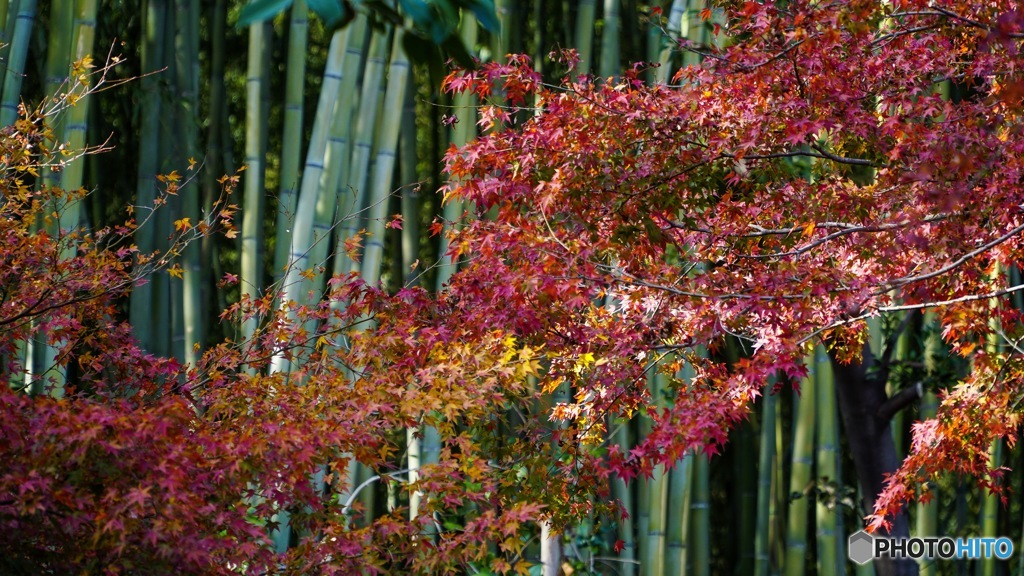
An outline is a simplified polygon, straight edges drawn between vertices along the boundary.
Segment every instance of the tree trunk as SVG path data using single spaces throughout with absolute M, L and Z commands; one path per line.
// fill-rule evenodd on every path
M 864 497 L 862 504 L 865 514 L 872 513 L 877 495 L 883 490 L 885 476 L 896 471 L 899 463 L 891 430 L 889 418 L 879 417 L 879 410 L 888 399 L 885 389 L 885 377 L 878 377 L 886 370 L 873 370 L 879 363 L 870 350 L 869 346 L 865 345 L 861 363 L 844 365 L 830 355 L 841 416 L 853 456 L 858 478 Z M 910 559 L 878 559 L 873 562 L 878 576 L 917 576 L 919 572 L 918 564 Z M 891 532 L 875 535 L 907 539 L 910 535 L 908 518 L 905 509 L 892 520 Z

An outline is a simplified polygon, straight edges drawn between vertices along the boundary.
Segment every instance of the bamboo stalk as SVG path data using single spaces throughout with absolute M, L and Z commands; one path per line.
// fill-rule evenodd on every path
M 305 0 L 295 0 L 292 6 L 290 16 L 286 73 L 284 121 L 281 155 L 280 180 L 275 233 L 275 254 L 272 273 L 275 284 L 284 277 L 290 259 L 291 231 L 297 199 L 298 180 L 303 138 L 303 100 L 305 89 L 306 58 L 308 38 L 308 10 Z
M 383 257 L 388 201 L 392 193 L 392 186 L 402 113 L 410 69 L 409 62 L 401 45 L 403 30 L 397 29 L 394 36 L 388 73 L 388 82 L 383 102 L 385 112 L 378 126 L 376 160 L 370 184 L 370 201 L 369 205 L 368 238 L 364 251 L 362 266 L 362 274 L 364 281 L 371 285 L 379 283 Z
M 787 424 L 791 424 L 785 418 L 783 401 L 777 399 L 775 403 L 776 438 L 774 467 L 772 479 L 773 487 L 773 496 L 769 504 L 770 532 L 770 541 L 772 548 L 772 556 L 776 561 L 769 572 L 774 575 L 780 574 L 783 567 L 786 549 L 785 536 L 789 496 L 787 492 L 789 475 L 791 468 L 792 447 L 791 442 L 787 443 Z M 789 406 L 794 406 L 795 402 L 789 402 Z M 794 394 L 790 389 L 787 394 Z
M 827 354 L 822 346 L 817 346 L 815 353 L 816 366 L 814 376 L 814 383 L 816 387 L 817 437 L 817 476 L 820 482 L 826 482 L 833 486 L 840 486 L 840 477 L 838 471 L 838 424 L 836 416 L 836 404 L 832 368 Z M 840 509 L 836 502 L 832 502 L 832 509 L 823 498 L 819 497 L 816 506 L 817 546 L 818 574 L 843 573 L 846 559 L 839 555 L 839 545 L 838 530 Z
M 174 304 L 172 278 L 166 273 L 153 275 L 152 315 L 150 320 L 153 325 L 153 353 L 163 356 L 171 356 L 174 352 L 172 340 L 173 308 Z M 166 169 L 163 159 L 173 157 L 176 147 L 174 132 L 174 114 L 167 113 L 165 109 L 158 120 L 160 127 L 156 132 L 160 141 L 156 153 L 156 165 L 153 177 Z M 162 41 L 162 53 L 165 57 L 162 63 L 166 71 L 166 75 L 173 78 L 175 73 L 175 59 L 169 56 L 174 53 L 174 12 L 170 3 L 163 3 L 160 21 L 166 29 L 160 37 Z M 168 240 L 172 230 L 172 220 L 168 213 L 174 214 L 178 197 L 170 197 L 166 207 L 153 220 L 153 229 L 154 249 L 163 253 L 169 248 Z
M 800 576 L 804 575 L 807 549 L 808 515 L 808 496 L 804 493 L 811 481 L 814 462 L 814 439 L 816 419 L 816 387 L 814 383 L 814 356 L 808 359 L 810 373 L 801 386 L 801 395 L 797 403 L 796 426 L 794 432 L 792 466 L 789 487 L 789 493 L 793 499 L 789 503 L 786 544 L 785 569 L 786 576 Z
M 144 40 L 141 53 L 143 77 L 139 80 L 142 96 L 139 101 L 140 131 L 148 136 L 139 143 L 139 159 L 136 189 L 136 212 L 143 220 L 153 207 L 156 194 L 156 177 L 160 167 L 161 115 L 162 100 L 159 80 L 154 73 L 163 67 L 164 58 L 166 10 L 165 0 L 145 0 Z M 152 283 L 138 284 L 133 287 L 129 307 L 129 319 L 134 335 L 143 348 L 154 352 L 155 346 L 153 328 L 154 278 Z M 134 240 L 141 254 L 149 255 L 156 247 L 156 222 L 147 222 L 135 230 Z
M 226 103 L 224 73 L 225 69 L 226 0 L 214 0 L 209 17 L 211 21 L 210 41 L 211 45 L 210 53 L 209 106 L 207 113 L 206 164 L 203 173 L 203 209 L 208 214 L 212 213 L 214 200 L 219 196 L 220 186 L 219 179 L 225 175 L 224 150 L 224 136 L 222 112 Z M 214 290 L 214 279 L 222 278 L 218 241 L 213 235 L 205 235 L 201 242 L 201 261 L 210 265 L 203 268 L 203 278 L 201 282 L 201 293 L 202 301 L 207 310 L 224 310 L 227 306 L 225 290 Z M 201 339 L 207 340 L 207 333 L 205 331 L 199 335 Z
M 521 31 L 515 19 L 519 14 L 520 7 L 518 0 L 495 0 L 495 10 L 501 26 L 499 35 L 492 33 L 491 46 L 494 62 L 504 62 L 506 55 L 514 51 L 519 51 L 519 35 Z
M 619 557 L 623 562 L 620 572 L 625 576 L 632 576 L 635 572 L 636 548 L 632 520 L 635 509 L 632 503 L 630 485 L 620 477 L 616 477 L 613 481 L 613 495 L 622 504 L 625 518 L 620 516 L 617 520 L 619 538 L 623 543 L 622 549 L 619 553 Z M 632 448 L 632 441 L 630 431 L 630 423 L 628 419 L 622 419 L 618 424 L 615 433 L 615 440 L 621 451 L 625 453 Z
M 916 503 L 917 512 L 916 517 L 916 536 L 921 537 L 938 536 L 938 503 L 935 499 L 927 503 L 921 502 Z M 931 391 L 927 391 L 921 402 L 920 414 L 922 419 L 934 418 L 938 405 L 937 396 Z M 919 561 L 920 569 L 920 576 L 935 576 L 937 572 L 937 567 L 934 559 L 923 558 Z M 932 490 L 938 490 L 934 486 Z
M 994 538 L 998 536 L 999 502 L 997 495 L 983 489 L 980 517 L 981 537 Z M 989 321 L 991 330 L 986 340 L 986 353 L 991 356 L 999 356 L 1001 345 L 998 334 L 1000 330 L 999 318 L 993 316 Z M 998 438 L 991 443 L 989 450 L 989 469 L 998 469 L 1002 464 L 1002 440 Z M 995 576 L 997 568 L 997 560 L 994 555 L 990 554 L 979 560 L 980 576 Z M 998 278 L 1003 275 L 998 266 L 993 275 Z M 994 298 L 991 302 L 991 307 L 994 308 L 999 304 Z
M 684 24 L 689 31 L 689 21 L 688 0 L 673 0 L 668 15 L 666 29 L 668 38 L 658 44 L 664 44 L 658 59 L 659 64 L 655 80 L 657 84 L 667 84 L 672 77 L 674 70 L 673 63 L 678 52 L 678 41 L 683 33 Z M 661 33 L 660 29 L 656 32 Z
M 690 548 L 692 552 L 692 573 L 696 576 L 709 576 L 711 572 L 710 567 L 711 552 L 710 531 L 710 464 L 709 457 L 705 454 L 695 454 L 694 459 L 694 485 L 690 507 L 691 511 L 691 531 Z
M 54 97 L 63 92 L 70 106 L 69 113 L 58 115 L 53 128 L 62 145 L 66 140 L 71 151 L 84 149 L 89 98 L 80 98 L 88 89 L 87 70 L 82 69 L 74 80 L 87 84 L 72 92 L 73 82 L 67 82 L 71 57 L 78 61 L 89 53 L 81 52 L 80 48 L 91 50 L 95 3 L 91 5 L 92 16 L 89 16 L 89 2 L 62 0 L 55 4 L 50 23 L 50 34 L 46 67 L 48 95 Z M 57 238 L 78 229 L 81 200 L 72 196 L 81 188 L 84 161 L 69 162 L 61 173 L 46 169 L 42 170 L 42 185 L 47 186 L 59 186 L 70 195 L 57 201 L 52 208 L 59 216 L 47 230 Z M 33 387 L 33 393 L 47 393 L 55 397 L 63 397 L 66 381 L 66 370 L 58 360 L 60 350 L 67 342 L 50 343 L 45 334 L 40 333 L 35 356 L 38 362 L 31 372 L 41 375 Z M 62 257 L 72 257 L 77 250 L 72 243 L 61 247 Z
M 923 324 L 926 328 L 927 334 L 924 345 L 923 355 L 927 375 L 931 376 L 934 371 L 934 365 L 933 358 L 945 355 L 946 351 L 940 335 L 940 328 L 934 311 L 927 311 L 924 315 L 924 320 Z M 916 507 L 916 536 L 921 537 L 939 536 L 937 493 L 930 502 L 917 502 Z M 938 402 L 936 394 L 931 390 L 926 390 L 920 404 L 920 420 L 934 418 L 937 412 Z M 935 560 L 922 558 L 919 562 L 920 576 L 934 576 L 938 573 Z M 931 486 L 932 490 L 937 490 L 937 486 Z
M 653 576 L 663 574 L 665 569 L 666 545 L 666 518 L 669 483 L 668 478 L 668 473 L 663 465 L 657 465 L 653 471 L 651 477 L 647 481 L 648 489 L 647 510 L 647 523 L 646 554 L 642 556 L 644 573 Z M 651 396 L 656 406 L 664 404 L 662 391 L 665 387 L 666 377 L 655 368 L 649 380 Z
M 2 96 L 0 96 L 0 126 L 11 126 L 17 118 L 25 63 L 28 54 L 32 31 L 36 15 L 36 0 L 19 0 L 15 26 L 5 74 L 3 84 Z
M 44 97 L 55 102 L 62 94 L 70 96 L 69 71 L 72 55 L 72 46 L 75 27 L 74 22 L 76 13 L 74 0 L 54 0 L 50 7 L 50 11 L 47 48 L 46 52 Z M 65 136 L 67 114 L 61 113 L 51 119 L 51 128 L 56 138 L 62 140 Z M 61 172 L 43 168 L 41 182 L 42 186 L 60 186 Z M 59 145 L 64 141 L 51 143 Z M 56 210 L 61 211 L 60 206 Z
M 374 34 L 371 39 L 363 80 L 358 112 L 353 129 L 354 138 L 348 173 L 343 175 L 345 182 L 345 189 L 339 200 L 341 216 L 335 262 L 335 273 L 360 273 L 361 266 L 349 257 L 344 244 L 355 237 L 365 219 L 368 195 L 368 181 L 371 170 L 371 163 L 384 75 L 388 43 L 386 35 Z
M 601 60 L 600 77 L 607 79 L 618 75 L 621 67 L 620 62 L 620 0 L 604 0 Z
M 401 181 L 405 186 L 402 191 L 401 206 L 403 221 L 401 240 L 402 279 L 405 286 L 419 286 L 420 271 L 413 268 L 414 263 L 419 263 L 420 221 L 420 213 L 421 205 L 419 184 L 414 184 L 417 180 L 417 157 L 416 142 L 417 132 L 415 120 L 415 82 L 408 82 L 402 116 L 401 136 L 399 144 Z M 413 426 L 406 429 L 407 463 L 409 483 L 412 484 L 418 481 L 421 462 L 420 432 L 418 426 Z M 417 517 L 422 494 L 416 490 L 409 493 L 409 520 Z
M 2 0 L 0 3 L 0 24 L 3 36 L 0 40 L 0 62 L 8 62 L 11 44 L 17 18 L 19 0 Z M 2 94 L 2 86 L 5 75 L 0 74 L 0 94 Z
M 771 565 L 771 524 L 774 500 L 772 485 L 773 473 L 776 466 L 776 407 L 777 397 L 771 390 L 775 383 L 770 381 L 766 388 L 762 403 L 762 413 L 758 467 L 757 515 L 754 546 L 755 550 L 754 567 L 754 576 L 768 576 Z
M 241 238 L 241 288 L 243 296 L 253 300 L 259 297 L 263 284 L 262 280 L 263 220 L 265 185 L 264 177 L 265 163 L 266 118 L 263 99 L 264 85 L 267 81 L 267 63 L 265 57 L 266 46 L 270 41 L 272 31 L 269 23 L 257 23 L 250 27 L 249 34 L 246 88 L 245 172 Z M 255 318 L 243 321 L 240 335 L 246 340 L 252 337 L 257 327 L 257 322 Z
M 309 265 L 308 256 L 313 240 L 313 228 L 317 204 L 322 196 L 333 196 L 333 191 L 323 191 L 321 177 L 324 170 L 328 131 L 337 110 L 337 100 L 343 75 L 343 58 L 350 28 L 335 31 L 331 39 L 310 141 L 307 151 L 303 172 L 302 183 L 289 241 L 289 254 L 286 274 L 282 286 L 281 306 L 292 309 L 305 303 L 309 282 L 303 277 Z M 272 358 L 270 370 L 275 373 L 288 372 L 291 363 L 284 355 L 280 354 Z
M 750 574 L 754 571 L 757 512 L 757 484 L 756 465 L 758 460 L 757 447 L 754 436 L 755 419 L 753 415 L 749 420 L 740 423 L 736 430 L 732 454 L 735 488 L 739 496 L 733 498 L 734 513 L 738 523 L 738 531 L 736 535 L 735 543 L 739 549 L 738 559 L 735 570 L 740 574 Z M 735 362 L 734 358 L 729 362 Z
M 596 0 L 579 0 L 577 7 L 577 17 L 573 44 L 578 53 L 579 59 L 576 71 L 581 74 L 588 74 L 593 64 L 593 37 L 595 25 Z
M 691 514 L 690 503 L 693 487 L 693 473 L 695 457 L 693 453 L 689 452 L 677 462 L 670 474 L 670 480 L 668 506 L 669 512 L 666 548 L 665 575 L 670 576 L 680 576 L 687 573 L 689 524 Z
M 199 79 L 199 0 L 175 0 L 176 10 L 176 80 L 178 96 L 178 128 L 181 134 L 182 149 L 177 159 L 178 164 L 193 158 L 198 149 Z M 203 273 L 200 245 L 193 242 L 184 248 L 181 255 L 183 272 L 182 279 L 183 357 L 186 364 L 197 365 L 201 348 L 205 315 L 203 311 L 201 292 Z M 181 215 L 196 224 L 200 218 L 200 201 L 198 185 L 188 184 L 181 190 L 180 197 L 182 205 Z

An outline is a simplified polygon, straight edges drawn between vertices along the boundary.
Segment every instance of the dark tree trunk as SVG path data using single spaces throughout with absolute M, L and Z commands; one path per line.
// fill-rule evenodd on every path
M 887 374 L 887 361 L 879 362 L 872 354 L 869 347 L 865 346 L 861 363 L 844 365 L 831 358 L 840 413 L 853 456 L 858 479 L 863 495 L 862 507 L 866 514 L 872 512 L 876 498 L 883 489 L 885 476 L 896 471 L 900 463 L 896 451 L 890 423 L 891 411 L 884 415 L 879 412 L 889 399 L 885 390 Z M 880 559 L 873 562 L 878 576 L 917 576 L 919 572 L 917 563 L 909 559 L 894 560 Z M 898 539 L 910 537 L 908 517 L 904 509 L 898 516 L 892 519 L 893 525 L 888 535 Z

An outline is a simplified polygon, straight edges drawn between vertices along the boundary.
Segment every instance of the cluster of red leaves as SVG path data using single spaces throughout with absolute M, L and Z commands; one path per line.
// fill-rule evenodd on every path
M 497 218 L 476 220 L 452 243 L 475 255 L 453 289 L 474 300 L 477 315 L 547 351 L 552 373 L 573 376 L 560 365 L 591 353 L 605 363 L 574 379 L 575 402 L 556 413 L 580 424 L 599 426 L 605 417 L 651 404 L 637 376 L 659 351 L 674 351 L 693 364 L 697 376 L 673 382 L 674 400 L 656 415 L 653 433 L 627 455 L 613 451 L 605 468 L 627 477 L 675 459 L 686 448 L 714 449 L 773 375 L 801 378 L 808 347 L 821 340 L 847 361 L 856 361 L 866 336 L 864 319 L 886 313 L 925 308 L 938 312 L 947 342 L 964 355 L 981 346 L 997 324 L 1010 341 L 1019 333 L 1019 314 L 1002 295 L 1019 289 L 998 272 L 1019 265 L 1024 243 L 1024 143 L 1019 56 L 1024 16 L 1013 2 L 863 2 L 728 2 L 727 48 L 707 47 L 703 65 L 681 70 L 677 86 L 648 86 L 633 72 L 616 81 L 566 80 L 560 88 L 544 88 L 523 58 L 451 75 L 447 86 L 487 95 L 494 86 L 507 87 L 510 103 L 530 102 L 535 114 L 507 110 L 508 126 L 446 156 L 454 194 Z M 879 522 L 913 495 L 922 464 L 928 474 L 947 469 L 987 477 L 987 443 L 1015 431 L 1023 372 L 1016 349 L 991 358 L 944 400 L 937 425 L 919 428 L 913 454 L 878 501 Z M 743 359 L 725 366 L 721 354 L 691 355 L 697 345 L 717 349 L 730 334 L 743 342 Z M 607 313 L 594 308 L 603 296 L 610 302 Z M 955 98 L 942 95 L 943 83 L 954 86 Z
M 230 204 L 218 202 L 215 221 L 177 221 L 169 250 L 143 255 L 129 242 L 136 223 L 94 232 L 59 228 L 60 212 L 82 196 L 47 187 L 35 192 L 30 183 L 50 153 L 34 144 L 47 140 L 44 118 L 33 118 L 0 135 L 0 159 L 7 168 L 0 176 L 0 349 L 5 385 L 0 388 L 0 517 L 0 572 L 7 574 L 289 573 L 293 574 L 438 573 L 464 571 L 469 563 L 524 572 L 524 535 L 546 507 L 578 498 L 569 482 L 576 476 L 549 467 L 550 444 L 529 378 L 540 371 L 537 351 L 520 344 L 512 334 L 477 317 L 471 299 L 447 298 L 438 301 L 419 289 L 388 295 L 352 276 L 333 279 L 328 299 L 316 306 L 278 308 L 272 295 L 242 302 L 223 313 L 226 319 L 259 317 L 261 329 L 250 341 L 223 343 L 207 351 L 195 367 L 146 354 L 132 338 L 130 327 L 117 321 L 117 306 L 133 286 L 155 273 L 174 273 L 173 255 L 202 235 L 221 231 L 232 235 Z M 386 481 L 423 493 L 420 517 L 411 522 L 404 506 L 374 520 L 363 518 L 351 492 L 350 469 L 358 460 Z M 437 463 L 422 466 L 413 485 L 400 469 L 405 427 L 433 426 L 444 442 Z M 28 341 L 57 350 L 52 372 L 26 376 L 23 356 Z M 281 511 L 287 511 L 297 545 L 278 553 L 269 537 Z M 270 366 L 279 356 L 296 360 L 292 373 L 275 372 Z M 56 370 L 72 373 L 66 386 L 57 386 Z M 168 194 L 177 191 L 177 177 L 167 177 Z M 498 556 L 487 548 L 497 542 Z
M 492 108 L 488 122 L 513 124 L 447 156 L 456 194 L 496 217 L 469 222 L 450 242 L 452 256 L 472 255 L 444 293 L 435 297 L 415 288 L 390 296 L 352 276 L 333 279 L 328 298 L 312 306 L 276 305 L 273 294 L 243 301 L 225 313 L 225 319 L 258 318 L 261 329 L 250 341 L 224 343 L 209 350 L 198 365 L 184 368 L 141 352 L 115 318 L 115 305 L 130 285 L 168 261 L 138 253 L 125 242 L 133 227 L 88 234 L 37 227 L 68 194 L 50 189 L 32 193 L 18 172 L 33 170 L 41 122 L 26 121 L 4 135 L 0 261 L 0 348 L 6 378 L 18 381 L 18 346 L 39 334 L 60 347 L 59 364 L 77 363 L 84 374 L 62 399 L 3 387 L 0 398 L 0 523 L 4 569 L 62 574 L 74 571 L 216 573 L 445 573 L 485 563 L 502 572 L 526 569 L 521 554 L 529 524 L 543 517 L 559 524 L 586 515 L 608 490 L 608 477 L 642 475 L 696 447 L 712 453 L 775 374 L 798 380 L 806 371 L 801 359 L 819 338 L 849 360 L 857 358 L 865 317 L 916 307 L 937 310 L 948 342 L 967 355 L 998 326 L 1016 338 L 1019 314 L 997 297 L 1011 288 L 997 271 L 1019 264 L 1024 226 L 1019 51 L 1021 18 L 1009 3 L 862 2 L 733 3 L 724 33 L 737 39 L 726 49 L 709 49 L 704 65 L 681 72 L 677 87 L 648 87 L 632 72 L 618 82 L 568 81 L 558 89 L 545 88 L 524 58 L 452 76 L 448 85 L 487 94 L 497 86 L 512 105 L 530 102 L 536 113 Z M 879 501 L 883 516 L 913 494 L 920 468 L 987 474 L 986 446 L 1016 428 L 1022 368 L 1016 354 L 978 355 L 975 373 L 945 398 L 938 421 L 919 427 L 913 454 Z M 404 507 L 373 520 L 351 511 L 351 462 L 358 461 L 405 494 L 423 493 L 420 516 L 411 522 Z M 433 428 L 442 440 L 437 463 L 424 465 L 410 484 L 400 466 L 404 427 Z M 604 446 L 609 419 L 641 410 L 653 417 L 652 433 L 628 453 Z M 267 536 L 278 511 L 288 510 L 297 545 L 277 554 Z M 669 401 L 649 398 L 644 380 L 654 359 L 671 380 Z M 731 334 L 745 344 L 740 360 L 723 363 L 723 340 Z M 968 97 L 946 100 L 935 89 L 946 78 L 962 86 Z M 179 242 L 217 229 L 179 220 Z M 569 388 L 569 401 L 550 407 L 551 391 Z M 290 373 L 272 369 L 281 358 L 292 360 Z

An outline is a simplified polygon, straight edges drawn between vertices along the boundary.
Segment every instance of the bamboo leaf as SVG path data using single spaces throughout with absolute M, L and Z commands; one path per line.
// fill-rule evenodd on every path
M 243 7 L 236 25 L 239 29 L 270 19 L 291 6 L 293 0 L 254 0 Z M 324 3 L 323 1 L 311 0 L 309 3 L 310 7 L 316 10 L 314 5 Z
M 348 16 L 349 9 L 339 0 L 307 0 L 308 7 L 322 19 L 327 27 L 331 28 L 343 20 Z M 292 1 L 288 0 L 289 4 Z
M 493 0 L 466 0 L 462 4 L 472 12 L 481 25 L 489 32 L 496 33 L 500 31 L 500 23 L 496 15 L 495 6 Z
M 426 28 L 432 18 L 432 15 L 429 4 L 423 0 L 400 0 L 399 3 L 403 11 L 412 18 L 417 27 Z

